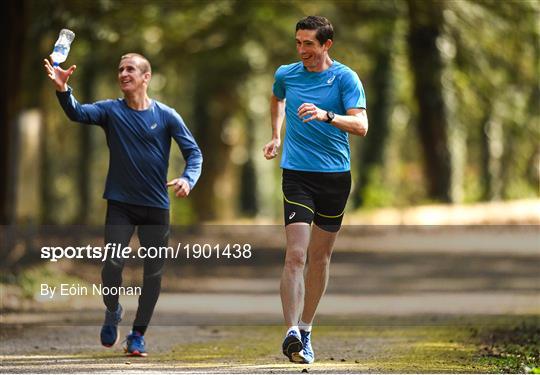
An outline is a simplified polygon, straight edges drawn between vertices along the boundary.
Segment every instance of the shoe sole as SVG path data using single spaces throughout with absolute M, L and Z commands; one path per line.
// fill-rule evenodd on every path
M 302 351 L 298 353 L 295 353 L 295 357 L 296 357 L 294 362 L 299 363 L 307 364 L 311 364 L 314 363 L 314 359 L 313 359 L 310 361 L 305 358 L 303 354 L 303 351 Z
M 300 352 L 294 352 L 293 354 L 292 352 L 291 359 L 290 357 L 291 362 L 304 364 L 308 363 L 303 357 Z
M 302 343 L 299 339 L 293 336 L 288 336 L 285 340 L 282 347 L 283 354 L 288 357 L 291 362 L 302 363 L 303 359 L 300 354 L 303 348 Z
M 126 355 L 126 356 L 131 357 L 146 357 L 148 354 L 145 352 L 133 351 L 135 352 L 129 352 L 126 350 L 125 349 Z

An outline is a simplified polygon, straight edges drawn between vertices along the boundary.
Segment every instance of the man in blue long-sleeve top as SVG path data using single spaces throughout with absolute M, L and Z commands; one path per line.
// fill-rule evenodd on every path
M 169 201 L 167 187 L 173 187 L 177 197 L 187 197 L 201 175 L 202 154 L 192 135 L 177 112 L 173 109 L 148 97 L 147 90 L 152 73 L 149 61 L 142 55 L 130 53 L 121 57 L 118 69 L 118 80 L 120 88 L 124 95 L 124 99 L 106 100 L 80 105 L 66 83 L 77 67 L 73 65 L 67 70 L 52 66 L 48 59 L 44 60 L 46 72 L 56 88 L 56 94 L 65 113 L 71 120 L 81 123 L 99 125 L 104 129 L 110 153 L 110 160 L 104 195 L 107 200 L 105 244 L 119 244 L 123 247 L 127 246 L 137 225 L 141 247 L 167 247 L 169 232 Z M 131 333 L 126 338 L 128 355 L 146 356 L 144 336 L 160 292 L 164 258 L 144 258 L 144 279 L 137 312 Z M 118 327 L 123 311 L 116 295 L 103 295 L 106 308 L 105 321 L 101 330 L 101 341 L 104 346 L 111 347 L 119 340 Z M 124 259 L 119 257 L 107 257 L 102 270 L 103 287 L 117 287 L 121 285 Z M 167 182 L 167 174 L 171 137 L 177 143 L 186 162 L 185 170 L 180 177 Z

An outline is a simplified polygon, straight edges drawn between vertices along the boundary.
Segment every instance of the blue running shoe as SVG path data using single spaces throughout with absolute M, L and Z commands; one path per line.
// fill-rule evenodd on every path
M 128 356 L 139 356 L 144 357 L 148 355 L 146 351 L 145 346 L 144 336 L 137 332 L 132 331 L 126 338 L 126 344 L 125 351 Z
M 303 331 L 305 330 L 300 330 L 302 344 L 303 348 L 301 352 L 299 354 L 303 359 L 303 363 L 309 364 L 313 363 L 315 358 L 313 349 L 311 343 L 311 332 Z
M 303 359 L 299 355 L 303 348 L 301 338 L 296 331 L 292 330 L 287 334 L 284 340 L 282 346 L 282 350 L 284 355 L 288 357 L 291 362 L 303 363 Z
M 118 304 L 118 308 L 115 312 L 111 312 L 107 308 L 105 314 L 105 319 L 102 327 L 100 335 L 102 345 L 106 347 L 111 347 L 117 343 L 119 336 L 119 332 L 118 325 L 122 319 L 123 313 L 122 305 Z

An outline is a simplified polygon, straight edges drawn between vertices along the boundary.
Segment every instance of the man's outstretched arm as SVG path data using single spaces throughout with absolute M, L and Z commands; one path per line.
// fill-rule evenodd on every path
M 48 59 L 44 59 L 44 67 L 47 74 L 56 89 L 56 95 L 64 111 L 70 120 L 81 123 L 103 125 L 105 114 L 103 108 L 96 104 L 87 104 L 81 105 L 74 97 L 71 89 L 67 84 L 70 77 L 76 69 L 76 64 L 65 70 L 59 67 L 53 67 Z

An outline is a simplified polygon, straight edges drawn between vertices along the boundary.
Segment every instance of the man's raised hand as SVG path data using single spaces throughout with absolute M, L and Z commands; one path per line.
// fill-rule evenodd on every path
M 48 59 L 44 59 L 44 67 L 46 72 L 48 76 L 55 86 L 57 91 L 61 91 L 62 92 L 67 91 L 68 87 L 67 88 L 67 83 L 70 77 L 76 69 L 76 65 L 72 65 L 69 69 L 65 70 L 59 67 L 53 67 Z

